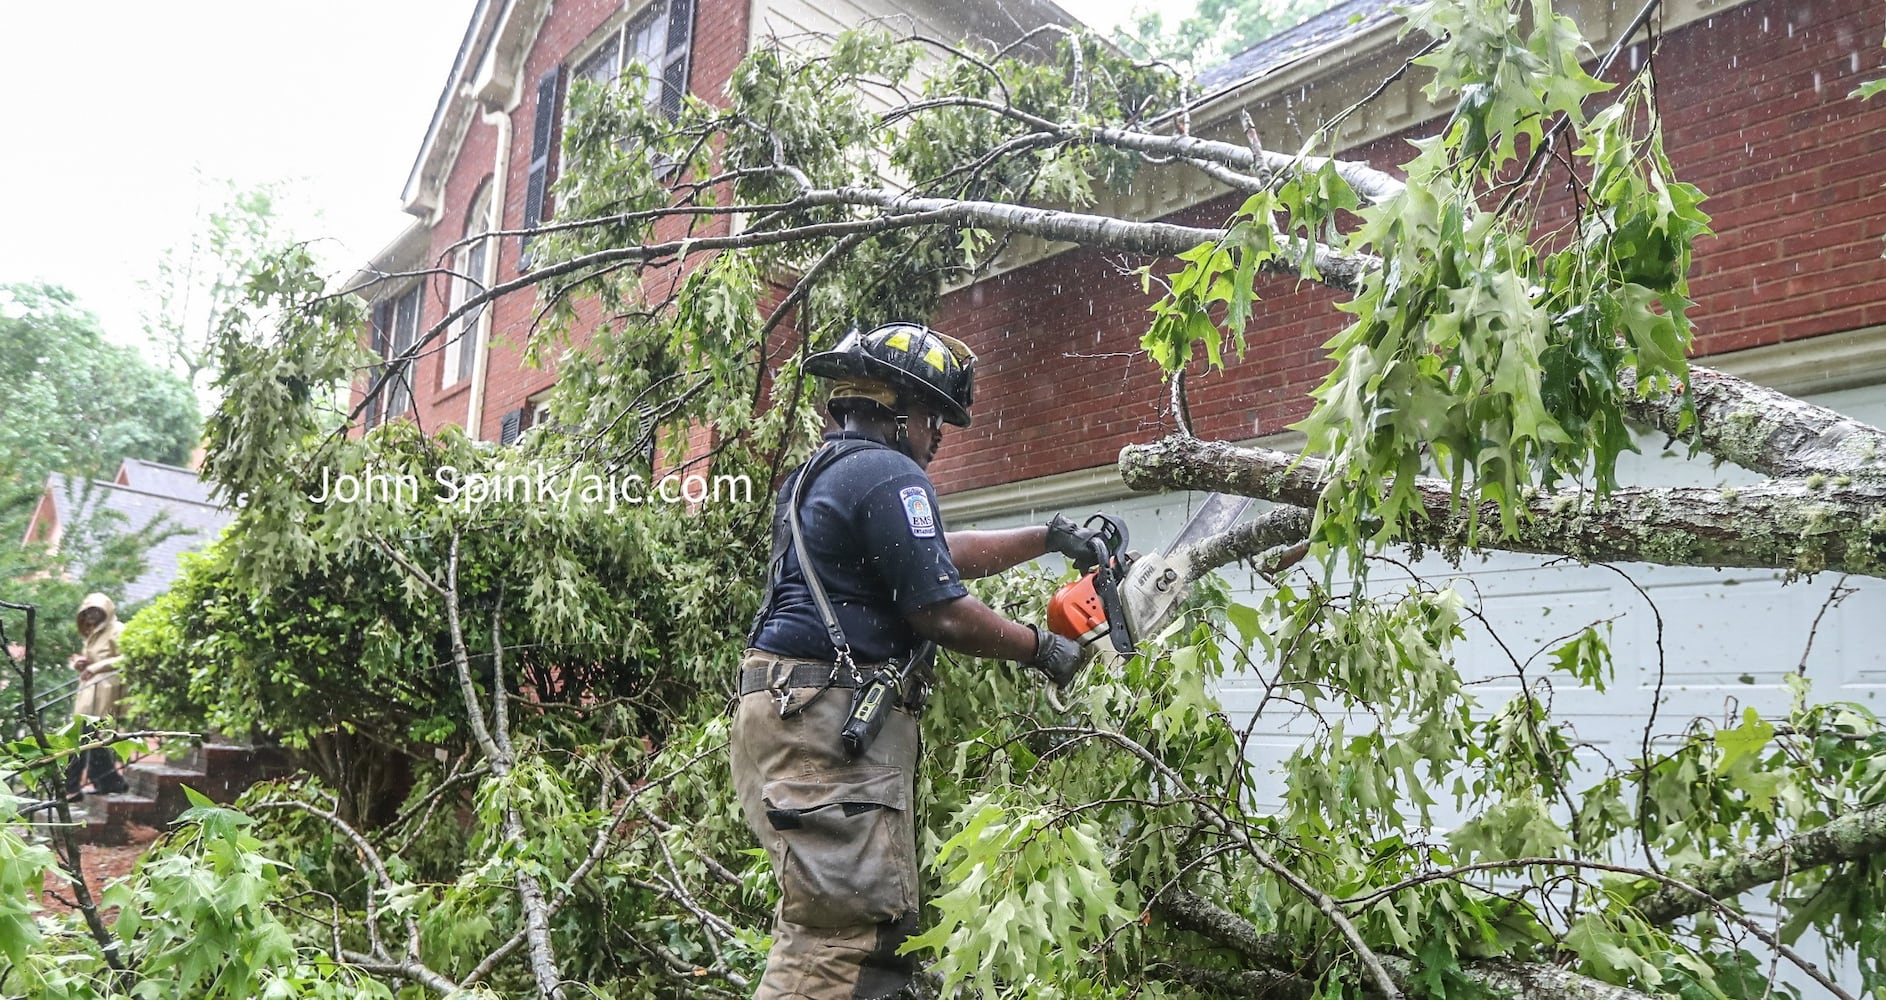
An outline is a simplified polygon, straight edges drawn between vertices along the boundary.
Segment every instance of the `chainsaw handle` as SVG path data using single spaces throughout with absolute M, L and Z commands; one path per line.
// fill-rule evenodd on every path
M 1124 579 L 1124 566 L 1127 561 L 1128 531 L 1125 523 L 1118 518 L 1105 513 L 1096 513 L 1083 522 L 1083 526 L 1092 532 L 1087 541 L 1088 551 L 1086 555 L 1075 560 L 1076 569 L 1082 573 L 1118 560 L 1121 565 L 1121 579 Z
M 1094 585 L 1109 625 L 1109 636 L 1115 650 L 1124 655 L 1132 655 L 1135 650 L 1135 643 L 1125 616 L 1118 589 L 1125 571 L 1117 560 L 1099 568 L 1095 575 Z

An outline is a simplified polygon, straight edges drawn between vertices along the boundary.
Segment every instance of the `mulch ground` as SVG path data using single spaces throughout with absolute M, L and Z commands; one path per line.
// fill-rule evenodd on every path
M 80 844 L 80 857 L 87 886 L 95 901 L 107 884 L 128 874 L 148 850 L 160 832 L 153 828 L 133 824 L 126 828 L 131 840 L 123 845 Z M 72 888 L 68 880 L 62 876 L 48 873 L 44 885 L 45 891 L 40 901 L 47 911 L 54 913 L 69 913 L 74 909 Z

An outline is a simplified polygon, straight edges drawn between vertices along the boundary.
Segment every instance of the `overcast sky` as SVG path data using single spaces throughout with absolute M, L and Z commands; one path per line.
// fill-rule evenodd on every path
M 217 206 L 226 180 L 245 186 L 279 182 L 287 193 L 285 236 L 324 239 L 324 259 L 348 272 L 392 239 L 406 223 L 398 198 L 474 5 L 472 0 L 321 0 L 301 3 L 248 0 L 95 0 L 89 3 L 0 0 L 0 91 L 9 95 L 0 177 L 5 237 L 0 239 L 0 283 L 41 280 L 69 286 L 102 319 L 110 338 L 127 343 L 142 341 L 140 280 L 150 276 L 163 249 L 183 242 L 199 214 Z M 1148 0 L 1060 0 L 1066 10 L 1108 27 Z

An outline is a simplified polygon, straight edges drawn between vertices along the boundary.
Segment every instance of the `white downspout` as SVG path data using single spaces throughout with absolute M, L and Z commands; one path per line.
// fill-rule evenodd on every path
M 482 120 L 497 129 L 497 147 L 494 159 L 491 193 L 492 219 L 487 220 L 489 231 L 496 232 L 505 229 L 506 184 L 512 146 L 512 113 L 508 110 L 488 110 L 481 113 Z M 471 391 L 468 406 L 466 433 L 471 440 L 480 440 L 493 318 L 498 302 L 487 302 L 479 317 Z M 491 240 L 485 253 L 484 273 L 478 278 L 488 290 L 496 283 L 503 241 L 494 237 L 486 237 Z

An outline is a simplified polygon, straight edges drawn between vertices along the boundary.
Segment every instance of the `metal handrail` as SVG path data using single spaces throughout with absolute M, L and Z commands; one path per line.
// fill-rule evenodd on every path
M 43 698 L 37 706 L 42 723 L 51 715 L 55 714 L 53 710 L 57 707 L 64 706 L 59 714 L 69 714 L 71 705 L 82 682 L 75 674 L 70 680 L 54 686 L 44 693 Z

